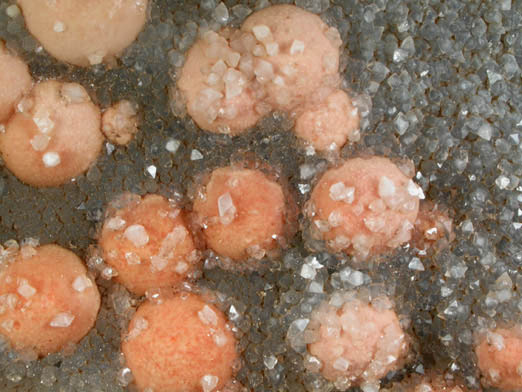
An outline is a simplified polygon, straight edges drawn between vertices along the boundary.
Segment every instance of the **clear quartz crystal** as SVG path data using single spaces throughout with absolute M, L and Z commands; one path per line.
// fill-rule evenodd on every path
M 52 327 L 61 328 L 65 328 L 69 327 L 72 323 L 74 321 L 75 317 L 74 315 L 68 312 L 62 312 L 64 313 L 59 313 L 51 320 L 50 325 Z
M 201 321 L 205 324 L 208 325 L 217 326 L 218 319 L 216 313 L 207 305 L 205 305 L 202 310 L 198 311 L 198 316 Z
M 217 386 L 219 382 L 219 378 L 217 376 L 211 375 L 206 375 L 201 378 L 201 383 L 203 390 L 203 392 L 210 392 L 214 391 Z
M 85 275 L 79 275 L 73 282 L 73 289 L 78 292 L 82 292 L 93 285 L 91 280 Z
M 59 154 L 55 152 L 48 152 L 43 155 L 42 160 L 45 166 L 49 168 L 55 167 L 60 164 L 61 160 Z

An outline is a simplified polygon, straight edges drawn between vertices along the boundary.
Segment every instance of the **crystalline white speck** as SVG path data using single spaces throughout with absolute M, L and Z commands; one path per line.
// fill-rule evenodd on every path
M 219 382 L 219 378 L 217 376 L 211 375 L 206 375 L 201 378 L 201 383 L 203 390 L 203 392 L 210 392 L 214 391 L 217 386 Z
M 59 33 L 64 32 L 65 30 L 65 25 L 64 23 L 60 21 L 56 21 L 54 24 L 53 28 L 54 32 Z
M 256 75 L 257 79 L 260 83 L 264 83 L 269 81 L 273 79 L 275 75 L 274 76 L 274 71 L 273 66 L 270 62 L 263 60 L 258 60 L 256 65 L 254 69 L 254 74 Z
M 63 312 L 65 313 L 59 313 L 51 320 L 50 325 L 51 327 L 64 328 L 69 327 L 72 323 L 75 318 L 75 316 L 68 312 Z
M 88 102 L 90 100 L 89 96 L 87 92 L 81 85 L 74 83 L 64 83 L 61 89 L 61 93 L 65 100 L 69 103 L 77 104 L 82 103 Z
M 420 260 L 419 258 L 415 257 L 414 258 L 413 257 L 408 265 L 408 268 L 413 270 L 420 271 L 424 271 L 425 269 L 423 264 Z
M 307 264 L 303 264 L 300 274 L 304 279 L 309 279 L 311 280 L 315 278 L 316 274 L 316 272 L 314 268 Z
M 343 182 L 339 182 L 332 185 L 329 190 L 329 195 L 332 200 L 337 201 L 342 201 L 350 205 L 354 200 L 355 192 L 355 187 L 346 187 Z
M 118 373 L 117 379 L 119 384 L 120 385 L 125 387 L 129 385 L 132 381 L 133 380 L 133 376 L 131 371 L 130 368 L 122 368 Z
M 143 331 L 148 328 L 148 322 L 145 318 L 141 317 L 137 317 L 134 322 L 134 326 L 133 327 L 129 332 L 127 339 L 132 339 L 136 337 Z
M 464 278 L 465 274 L 468 269 L 468 267 L 463 263 L 458 262 L 453 265 L 449 267 L 445 275 L 447 277 L 458 279 Z
M 15 18 L 20 15 L 20 10 L 17 5 L 13 5 L 15 4 L 11 5 L 6 8 L 6 14 L 11 18 Z
M 497 351 L 501 351 L 505 348 L 504 339 L 502 335 L 489 331 L 487 334 L 487 339 L 488 343 L 494 346 Z
M 340 357 L 336 359 L 333 364 L 333 368 L 340 371 L 344 372 L 349 369 L 348 368 L 350 364 L 351 363 L 344 358 Z
M 271 32 L 269 27 L 265 25 L 257 25 L 252 28 L 252 31 L 254 35 L 258 41 L 263 41 L 271 36 Z
M 61 160 L 59 154 L 55 152 L 48 152 L 43 155 L 42 160 L 45 166 L 49 168 L 54 167 L 60 164 Z
M 198 316 L 199 318 L 204 324 L 209 325 L 216 326 L 218 321 L 218 319 L 216 313 L 207 305 L 205 305 L 202 310 L 198 311 Z
M 331 227 L 337 227 L 343 224 L 343 217 L 340 211 L 336 210 L 335 210 L 331 212 L 328 217 L 328 222 Z
M 219 347 L 223 347 L 227 342 L 227 338 L 223 332 L 221 331 L 216 331 L 218 332 L 214 332 L 212 336 L 214 343 Z
M 237 310 L 234 305 L 231 305 L 228 312 L 229 318 L 230 320 L 234 321 L 239 319 L 240 315 L 238 311 Z
M 157 170 L 156 166 L 152 165 L 151 165 L 146 168 L 147 173 L 153 178 L 157 177 L 156 176 Z
M 408 193 L 412 196 L 417 197 L 422 200 L 423 199 L 425 199 L 425 196 L 422 189 L 410 179 L 408 183 L 407 188 Z
M 274 369 L 274 368 L 278 362 L 278 359 L 273 355 L 268 355 L 270 356 L 265 356 L 263 359 L 264 365 L 270 370 Z
M 368 382 L 367 383 L 363 383 L 361 386 L 361 390 L 364 392 L 379 392 L 380 388 L 380 387 L 379 383 L 376 384 Z
M 492 126 L 488 123 L 485 123 L 481 125 L 477 131 L 477 135 L 484 139 L 488 141 L 491 140 L 493 134 L 493 130 Z
M 495 181 L 495 183 L 499 189 L 506 189 L 509 185 L 510 183 L 510 179 L 507 177 L 503 175 L 500 175 Z
M 189 268 L 188 264 L 182 261 L 179 261 L 176 265 L 174 269 L 176 273 L 181 274 L 185 273 L 188 269 Z
M 154 270 L 161 271 L 166 268 L 166 267 L 168 264 L 168 260 L 165 259 L 165 258 L 158 256 L 151 256 L 150 258 L 151 266 L 152 266 Z
M 383 175 L 380 179 L 378 186 L 378 193 L 381 198 L 387 198 L 393 196 L 395 193 L 395 185 L 393 181 L 387 177 Z
M 203 159 L 203 155 L 202 154 L 199 150 L 195 149 L 194 148 L 191 152 L 191 154 L 190 158 L 192 161 L 199 160 Z
M 73 289 L 78 292 L 82 292 L 87 288 L 92 287 L 92 282 L 87 276 L 83 275 L 79 275 L 73 282 Z
M 149 236 L 145 228 L 142 225 L 136 224 L 130 226 L 124 231 L 124 235 L 128 240 L 132 242 L 134 246 L 138 247 L 142 247 L 146 245 L 149 241 Z
M 20 279 L 17 291 L 20 295 L 27 299 L 31 297 L 36 293 L 36 289 L 30 285 L 26 279 Z
M 174 139 L 170 139 L 166 144 L 165 146 L 166 150 L 172 153 L 175 153 L 178 149 L 180 145 L 181 144 L 179 140 Z
M 116 216 L 116 217 L 111 218 L 106 222 L 105 227 L 109 230 L 119 230 L 125 227 L 126 223 L 126 221 L 120 217 Z
M 297 40 L 294 40 L 290 48 L 290 54 L 293 55 L 299 54 L 304 52 L 305 47 L 305 43 L 302 41 L 295 39 Z
M 274 56 L 278 54 L 279 52 L 279 46 L 276 42 L 272 42 L 272 43 L 265 44 L 265 48 L 268 55 L 270 56 Z
M 50 139 L 50 137 L 46 135 L 42 134 L 36 134 L 30 141 L 30 143 L 32 147 L 35 151 L 42 151 L 46 149 L 49 143 Z
M 473 232 L 473 224 L 470 220 L 466 220 L 462 222 L 461 227 L 462 231 L 466 233 L 469 233 Z
M 232 221 L 237 211 L 231 196 L 229 192 L 224 193 L 226 194 L 221 195 L 218 199 L 218 209 L 219 215 L 223 224 L 227 224 Z M 226 221 L 222 220 L 226 217 Z

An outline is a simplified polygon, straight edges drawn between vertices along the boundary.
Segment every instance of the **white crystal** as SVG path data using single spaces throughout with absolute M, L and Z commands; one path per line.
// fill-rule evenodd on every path
M 254 69 L 254 74 L 256 75 L 257 79 L 260 83 L 264 83 L 269 81 L 273 79 L 275 75 L 274 76 L 274 71 L 273 66 L 270 62 L 263 60 L 258 60 L 256 65 Z
M 179 261 L 176 265 L 174 269 L 176 273 L 181 274 L 185 273 L 188 270 L 189 266 L 188 264 L 182 261 Z
M 172 153 L 174 153 L 177 151 L 181 144 L 179 140 L 174 139 L 170 139 L 166 144 L 165 146 L 166 150 Z
M 229 192 L 224 193 L 226 194 L 221 195 L 218 199 L 218 207 L 219 215 L 223 224 L 227 224 L 231 223 L 234 218 L 237 211 L 231 196 Z
M 30 285 L 26 279 L 20 279 L 17 291 L 20 295 L 27 299 L 31 297 L 36 293 L 36 289 Z
M 132 242 L 134 246 L 138 247 L 142 247 L 146 245 L 149 241 L 149 236 L 144 226 L 137 224 L 130 226 L 125 230 L 124 235 L 128 240 Z
M 201 152 L 196 149 L 194 149 L 191 151 L 191 155 L 190 158 L 192 161 L 199 160 L 203 159 L 203 156 Z
M 60 164 L 61 160 L 59 154 L 55 152 L 48 152 L 43 155 L 42 160 L 45 166 L 49 168 L 54 167 Z
M 217 331 L 213 333 L 212 337 L 214 342 L 218 347 L 222 347 L 226 344 L 227 340 L 227 338 L 223 332 L 221 331 Z
M 252 31 L 254 35 L 258 41 L 263 41 L 271 36 L 271 32 L 269 27 L 265 25 L 257 25 L 252 28 Z
M 201 321 L 205 324 L 208 325 L 217 326 L 218 319 L 216 313 L 207 305 L 205 305 L 202 310 L 198 311 L 198 316 Z
M 290 48 L 290 54 L 292 55 L 299 54 L 304 52 L 305 46 L 304 42 L 299 40 L 295 39 L 292 44 Z
M 150 259 L 151 264 L 154 270 L 161 271 L 166 268 L 166 267 L 168 264 L 168 260 L 165 259 L 165 258 L 158 256 L 151 256 Z
M 495 181 L 496 184 L 499 189 L 505 189 L 509 186 L 510 182 L 510 179 L 507 177 L 503 175 L 500 175 Z
M 49 113 L 45 113 L 43 114 L 35 115 L 35 117 L 33 117 L 33 121 L 36 125 L 40 132 L 45 133 L 47 133 L 54 129 L 55 123 L 50 119 L 49 114 Z
M 82 292 L 87 288 L 92 287 L 92 281 L 85 275 L 79 275 L 73 282 L 73 289 L 78 292 Z
M 395 193 L 395 185 L 393 181 L 387 177 L 383 175 L 380 179 L 378 186 L 378 193 L 381 198 L 387 198 L 393 196 Z
M 109 230 L 119 230 L 125 227 L 126 223 L 126 221 L 117 215 L 116 217 L 111 218 L 106 222 L 105 227 Z
M 211 375 L 206 375 L 201 378 L 201 383 L 203 390 L 203 392 L 212 392 L 217 386 L 219 382 L 219 378 L 217 376 Z
M 279 52 L 279 46 L 276 42 L 272 42 L 272 43 L 265 44 L 265 48 L 268 55 L 270 56 L 274 56 L 278 54 Z
M 477 135 L 484 139 L 488 141 L 491 140 L 493 134 L 493 130 L 492 126 L 488 123 L 485 123 L 481 125 L 477 131 Z
M 315 269 L 311 266 L 307 264 L 303 264 L 300 274 L 304 279 L 309 279 L 311 280 L 315 278 L 316 274 L 316 273 Z
M 32 147 L 35 151 L 42 151 L 46 149 L 49 143 L 50 139 L 51 138 L 47 135 L 41 134 L 36 134 L 30 141 L 30 143 Z
M 15 18 L 20 15 L 20 10 L 17 5 L 13 5 L 15 4 L 11 5 L 6 8 L 6 14 L 11 18 Z
M 127 334 L 127 339 L 132 339 L 136 337 L 144 330 L 148 328 L 148 322 L 145 318 L 141 317 L 137 317 L 134 321 L 134 325 L 132 329 L 130 330 L 128 336 Z
M 410 179 L 408 183 L 407 188 L 408 193 L 412 196 L 417 197 L 422 200 L 423 199 L 425 199 L 425 196 L 421 187 L 416 184 Z
M 64 328 L 69 327 L 72 323 L 75 318 L 75 316 L 68 312 L 62 312 L 64 313 L 59 313 L 51 320 L 50 325 L 51 327 Z
M 157 169 L 156 166 L 152 165 L 149 166 L 145 169 L 152 178 L 156 178 Z
M 343 224 L 343 217 L 341 212 L 339 210 L 335 210 L 331 212 L 328 217 L 328 222 L 331 227 L 337 227 Z
M 60 21 L 56 21 L 54 24 L 53 28 L 54 32 L 60 33 L 65 31 L 65 25 L 64 23 Z
M 354 187 L 346 187 L 343 182 L 339 182 L 332 185 L 329 190 L 329 195 L 332 200 L 337 201 L 342 201 L 348 204 L 350 204 L 354 201 L 355 189 Z
M 408 265 L 408 268 L 413 270 L 420 271 L 424 271 L 425 269 L 423 264 L 419 258 L 415 257 L 413 257 Z
M 503 336 L 499 334 L 489 331 L 488 331 L 487 335 L 487 339 L 488 343 L 494 346 L 497 351 L 502 351 L 505 347 Z
M 88 102 L 90 99 L 88 94 L 86 90 L 80 85 L 76 83 L 64 83 L 61 89 L 61 93 L 65 100 L 69 103 L 78 104 Z
M 333 368 L 340 371 L 344 372 L 349 369 L 348 368 L 350 364 L 351 363 L 344 358 L 340 357 L 336 359 L 333 364 Z

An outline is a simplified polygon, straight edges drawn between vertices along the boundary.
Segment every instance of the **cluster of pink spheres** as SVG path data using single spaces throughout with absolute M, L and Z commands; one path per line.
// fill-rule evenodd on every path
M 139 296 L 153 289 L 165 290 L 161 298 L 143 302 L 122 335 L 122 350 L 138 391 L 233 391 L 239 363 L 236 337 L 230 324 L 211 293 L 187 293 L 178 288 L 198 275 L 202 250 L 210 249 L 232 268 L 255 268 L 264 256 L 276 257 L 296 232 L 297 210 L 287 187 L 271 169 L 253 169 L 246 163 L 215 169 L 199 183 L 190 212 L 159 195 L 123 195 L 109 205 L 98 239 L 100 252 L 118 282 Z M 260 118 L 273 111 L 283 111 L 295 120 L 295 134 L 319 152 L 331 152 L 359 139 L 359 113 L 348 93 L 340 88 L 339 62 L 341 39 L 336 29 L 325 24 L 319 17 L 295 6 L 281 5 L 255 12 L 238 28 L 204 32 L 188 53 L 177 84 L 187 112 L 203 130 L 236 135 L 255 125 Z M 88 90 L 77 84 L 51 80 L 34 83 L 25 64 L 2 45 L 0 51 L 0 150 L 6 166 L 23 182 L 37 187 L 58 186 L 86 171 L 98 156 L 105 136 L 115 143 L 126 145 L 137 131 L 136 107 L 126 100 L 103 112 L 91 101 Z M 431 226 L 451 232 L 451 222 L 444 216 L 426 214 L 423 190 L 390 159 L 374 156 L 350 158 L 322 173 L 303 212 L 307 220 L 306 237 L 321 241 L 328 250 L 362 260 L 386 255 Z M 5 248 L 0 273 L 0 331 L 16 350 L 38 357 L 62 350 L 70 350 L 94 325 L 101 301 L 94 278 L 75 254 L 56 245 L 39 246 L 33 239 L 20 244 L 14 242 Z M 307 365 L 342 390 L 354 385 L 370 388 L 390 371 L 400 369 L 407 360 L 412 339 L 404 332 L 391 300 L 385 296 L 370 299 L 353 292 L 335 294 L 313 312 L 308 328 L 307 352 L 316 359 Z M 18 0 L 28 29 L 56 59 L 80 66 L 113 62 L 134 39 L 146 21 L 147 0 L 40 2 Z M 476 353 L 484 384 L 510 392 L 522 389 L 522 330 L 518 327 L 506 327 L 482 333 L 477 340 Z M 418 392 L 467 391 L 458 381 L 449 382 L 435 373 L 397 384 L 396 390 Z M 430 232 L 425 238 L 433 241 L 439 237 Z

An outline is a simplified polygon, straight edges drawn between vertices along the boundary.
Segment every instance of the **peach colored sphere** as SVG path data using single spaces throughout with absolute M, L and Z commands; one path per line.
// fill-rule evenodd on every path
M 18 105 L 18 112 L 13 115 L 7 124 L 5 133 L 0 134 L 0 151 L 7 167 L 22 181 L 30 185 L 44 187 L 60 185 L 85 172 L 97 158 L 101 150 L 104 139 L 100 129 L 100 110 L 91 101 L 85 89 L 76 83 L 63 83 L 55 81 L 46 81 L 37 84 L 28 96 L 24 97 Z
M 341 166 L 331 169 L 324 173 L 312 191 L 311 203 L 308 209 L 308 215 L 311 220 L 312 230 L 315 236 L 326 241 L 328 247 L 335 251 L 343 251 L 362 259 L 391 250 L 410 240 L 412 229 L 416 219 L 419 207 L 419 199 L 424 197 L 421 189 L 387 158 L 374 156 L 369 158 L 356 158 L 345 161 Z
M 308 351 L 321 362 L 320 372 L 326 379 L 335 382 L 339 379 L 346 379 L 350 385 L 359 385 L 365 382 L 374 382 L 385 376 L 389 371 L 396 370 L 402 367 L 409 346 L 396 314 L 391 308 L 391 304 L 387 298 L 382 298 L 378 304 L 367 303 L 356 299 L 347 300 L 339 308 L 324 302 L 311 316 L 310 326 L 315 327 L 317 336 L 314 342 L 308 345 Z
M 518 391 L 522 389 L 522 327 L 517 326 L 510 328 L 497 328 L 496 330 L 490 331 L 483 337 L 475 348 L 475 352 L 477 356 L 479 368 L 486 386 L 490 386 L 498 388 L 503 391 Z
M 100 63 L 104 61 L 112 61 L 122 53 L 124 49 L 134 41 L 146 22 L 147 0 L 59 0 L 47 1 L 17 0 L 21 7 L 27 28 L 51 55 L 59 60 L 79 66 L 87 66 Z
M 118 208 L 109 207 L 109 214 L 105 221 L 100 235 L 99 242 L 105 261 L 114 268 L 118 274 L 116 280 L 133 292 L 139 295 L 144 294 L 147 289 L 171 287 L 179 284 L 188 278 L 189 274 L 197 268 L 198 257 L 192 236 L 185 223 L 185 218 L 182 210 L 162 196 L 150 194 L 143 197 L 125 194 L 120 200 L 127 200 Z
M 131 321 L 127 332 L 122 339 L 122 348 L 127 366 L 131 369 L 135 384 L 140 392 L 149 387 L 156 392 L 199 392 L 205 390 L 220 390 L 233 378 L 233 369 L 238 358 L 236 347 L 236 340 L 229 328 L 224 314 L 213 305 L 209 304 L 200 295 L 179 293 L 173 297 L 165 300 L 160 304 L 146 302 L 140 306 Z
M 262 258 L 266 252 L 278 248 L 278 238 L 285 237 L 286 211 L 286 202 L 282 187 L 260 171 L 240 168 L 227 167 L 214 170 L 204 188 L 200 191 L 194 202 L 194 210 L 201 225 L 208 246 L 218 254 L 236 260 L 242 260 L 250 257 L 257 258 Z
M 56 245 L 46 245 L 34 248 L 23 248 L 12 262 L 7 265 L 0 273 L 0 333 L 7 337 L 15 350 L 34 350 L 40 357 L 58 351 L 72 343 L 77 343 L 94 325 L 100 305 L 100 296 L 95 282 L 87 275 L 87 271 L 82 261 L 73 253 Z
M 13 111 L 16 104 L 24 94 L 28 93 L 32 85 L 32 80 L 27 66 L 22 60 L 8 52 L 0 41 L 0 86 L 3 86 L 0 90 L 0 124 L 8 120 Z

